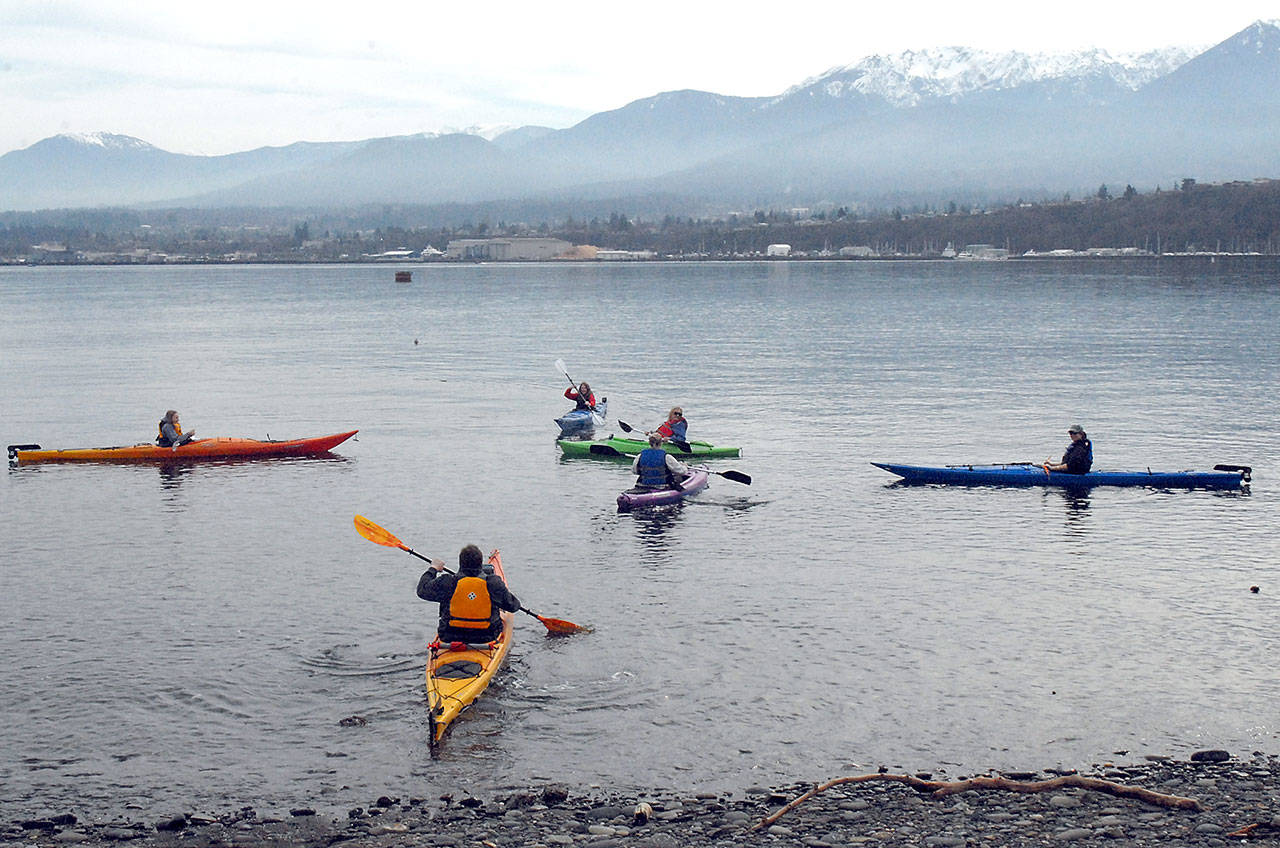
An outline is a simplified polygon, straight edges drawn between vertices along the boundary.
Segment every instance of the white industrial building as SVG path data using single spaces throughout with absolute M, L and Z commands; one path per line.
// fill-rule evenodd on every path
M 448 259 L 483 261 L 535 260 L 544 260 L 558 258 L 572 249 L 573 245 L 565 240 L 551 238 L 497 238 L 493 239 L 468 239 L 450 240 L 447 245 L 445 254 Z

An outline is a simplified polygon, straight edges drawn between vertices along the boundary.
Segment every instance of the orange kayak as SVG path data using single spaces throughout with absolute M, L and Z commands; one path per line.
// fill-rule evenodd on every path
M 502 611 L 503 630 L 497 639 L 485 645 L 470 645 L 463 643 L 441 644 L 437 638 L 429 647 L 429 657 L 426 669 L 426 687 L 429 707 L 430 743 L 433 749 L 440 741 L 451 722 L 481 695 L 505 660 L 512 641 L 512 612 Z M 488 556 L 487 565 L 505 582 L 500 553 L 496 549 Z
M 44 450 L 38 445 L 12 445 L 8 447 L 9 458 L 21 463 L 62 462 L 176 462 L 231 458 L 282 457 L 311 456 L 327 452 L 359 432 L 353 431 L 312 438 L 279 441 L 229 437 L 198 439 L 177 447 L 162 447 L 146 443 L 130 446 L 53 450 Z

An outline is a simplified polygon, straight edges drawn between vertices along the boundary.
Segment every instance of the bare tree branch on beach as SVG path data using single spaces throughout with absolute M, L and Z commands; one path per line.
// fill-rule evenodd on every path
M 754 826 L 753 831 L 773 824 L 784 815 L 818 794 L 839 785 L 877 781 L 898 782 L 936 798 L 973 790 L 1001 790 L 1019 793 L 1036 793 L 1067 787 L 1083 788 L 1124 798 L 1130 798 L 1154 805 L 1185 810 L 1201 810 L 1201 805 L 1194 799 L 1163 794 L 1139 787 L 1120 784 L 1103 779 L 1076 775 L 1067 775 L 1039 781 L 1017 781 L 1002 777 L 977 777 L 951 782 L 927 780 L 910 775 L 878 773 L 837 778 L 815 787 L 789 803 Z

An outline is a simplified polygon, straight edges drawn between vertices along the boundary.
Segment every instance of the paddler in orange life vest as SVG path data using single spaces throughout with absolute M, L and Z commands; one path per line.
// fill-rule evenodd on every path
M 438 633 L 441 643 L 461 642 L 481 644 L 496 640 L 502 633 L 501 611 L 517 612 L 522 608 L 518 599 L 509 592 L 502 578 L 492 572 L 484 573 L 482 552 L 476 545 L 467 545 L 460 552 L 458 574 L 447 573 L 443 562 L 435 561 L 419 580 L 416 593 L 420 599 L 440 602 Z
M 649 447 L 641 451 L 633 462 L 632 470 L 638 476 L 636 488 L 652 490 L 678 486 L 690 472 L 688 467 L 662 448 L 663 437 L 656 432 L 649 435 Z
M 183 434 L 180 424 L 178 411 L 168 410 L 160 421 L 158 427 L 159 431 L 156 440 L 156 444 L 162 447 L 175 447 L 186 444 L 194 438 L 195 430 Z

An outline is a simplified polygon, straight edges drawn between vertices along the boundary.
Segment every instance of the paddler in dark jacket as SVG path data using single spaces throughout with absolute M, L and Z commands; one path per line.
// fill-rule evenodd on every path
M 178 412 L 174 410 L 168 410 L 160 421 L 158 426 L 159 432 L 155 443 L 162 447 L 175 447 L 186 444 L 194 438 L 194 430 L 184 434 L 180 425 Z
M 474 545 L 467 545 L 460 552 L 458 574 L 446 573 L 444 563 L 437 561 L 421 576 L 416 590 L 419 598 L 440 603 L 438 634 L 441 643 L 460 642 L 482 644 L 497 639 L 503 631 L 501 611 L 517 612 L 522 608 L 518 599 L 510 593 L 501 577 L 492 572 L 484 573 L 482 552 Z
M 662 448 L 663 437 L 656 432 L 649 435 L 648 439 L 650 447 L 642 450 L 633 462 L 633 471 L 638 477 L 636 488 L 653 490 L 677 486 L 690 472 L 688 467 Z
M 1075 474 L 1084 474 L 1090 471 L 1093 459 L 1092 446 L 1082 425 L 1076 424 L 1070 427 L 1068 432 L 1072 442 L 1067 448 L 1060 462 L 1055 462 L 1050 458 L 1046 460 L 1043 466 L 1046 471 L 1054 471 Z
M 592 391 L 587 382 L 584 381 L 576 387 L 572 386 L 565 390 L 564 396 L 569 399 L 575 401 L 576 405 L 575 410 L 596 410 L 596 400 Z

